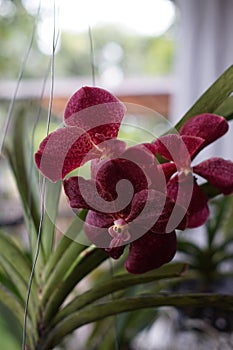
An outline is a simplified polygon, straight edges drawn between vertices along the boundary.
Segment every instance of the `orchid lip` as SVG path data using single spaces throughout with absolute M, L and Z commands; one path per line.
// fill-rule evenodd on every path
M 111 237 L 113 237 L 113 238 L 110 243 L 110 248 L 117 247 L 126 244 L 131 238 L 131 236 L 128 230 L 128 225 L 123 219 L 119 219 L 114 221 L 114 225 L 113 225 L 110 227 L 109 227 L 108 231 Z

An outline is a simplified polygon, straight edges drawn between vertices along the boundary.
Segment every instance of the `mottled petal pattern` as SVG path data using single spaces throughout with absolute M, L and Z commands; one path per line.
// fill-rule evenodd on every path
M 233 162 L 220 158 L 212 158 L 210 159 L 202 162 L 196 166 L 194 168 L 194 172 L 207 180 L 214 186 L 218 188 L 223 194 L 227 195 L 232 193 L 233 191 Z
M 193 136 L 184 136 L 182 137 L 176 134 L 172 134 L 161 137 L 154 142 L 154 144 L 157 148 L 157 152 L 164 157 L 164 158 L 175 162 L 176 166 L 180 168 L 189 167 L 191 160 L 200 148 L 204 141 L 202 138 Z
M 185 135 L 196 136 L 201 138 L 205 140 L 201 147 L 203 148 L 216 140 L 222 136 L 227 132 L 228 128 L 228 124 L 225 118 L 214 114 L 205 113 L 203 114 L 197 115 L 188 120 L 181 128 L 179 132 L 181 135 Z
M 92 180 L 87 180 L 79 176 L 75 176 L 70 178 L 66 180 L 65 179 L 63 184 L 65 193 L 69 200 L 69 204 L 71 208 L 81 209 L 80 208 L 97 210 L 98 204 L 97 206 L 97 202 L 96 193 L 99 196 L 104 195 L 101 192 L 101 187 L 99 183 Z
M 141 191 L 143 189 L 148 188 L 148 182 L 146 176 L 141 168 L 136 164 L 131 161 L 124 159 L 119 158 L 107 161 L 100 167 L 96 175 L 96 179 L 101 185 L 104 191 L 111 193 L 114 199 L 116 199 L 118 195 L 117 190 L 117 184 L 123 180 L 127 180 L 128 184 L 125 188 L 125 196 L 129 196 L 132 192 L 132 187 L 134 193 Z
M 65 177 L 68 173 L 77 168 L 89 160 L 99 158 L 101 158 L 105 150 L 100 144 L 117 137 L 120 125 L 125 112 L 125 107 L 117 98 L 104 89 L 92 87 L 83 87 L 74 94 L 69 101 L 66 108 L 64 118 L 66 126 L 48 135 L 41 143 L 39 149 L 35 155 L 35 161 L 37 166 L 44 176 L 55 182 Z
M 88 134 L 83 132 L 82 129 L 74 127 L 66 127 L 57 130 L 49 135 L 42 141 L 38 150 L 35 155 L 35 161 L 37 166 L 45 177 L 49 178 L 50 180 L 54 182 L 64 178 L 67 174 L 87 161 L 101 155 L 102 153 L 96 149 L 93 152 L 93 144 Z
M 173 162 L 166 162 L 168 163 L 163 163 L 158 165 L 158 171 L 161 177 L 163 176 L 166 182 L 168 182 L 172 175 L 177 172 L 177 168 L 175 163 Z
M 187 208 L 187 212 L 188 216 L 187 215 L 188 220 L 187 227 L 192 228 L 200 226 L 204 224 L 208 218 L 209 214 L 208 203 L 208 199 L 201 190 L 197 184 L 195 179 L 191 186 L 191 184 L 188 177 L 182 177 L 179 182 L 179 179 L 177 175 L 175 178 L 171 179 L 168 183 L 168 193 L 169 197 L 173 199 L 174 201 L 178 201 L 178 204 L 182 205 Z M 181 190 L 179 200 L 177 198 L 178 189 Z M 190 190 L 192 191 L 190 198 Z M 187 206 L 188 202 L 189 203 L 188 208 Z
M 70 99 L 65 109 L 64 118 L 66 125 L 74 126 L 82 128 L 84 131 L 89 133 L 94 143 L 97 144 L 107 139 L 113 138 L 117 137 L 121 122 L 125 113 L 125 107 L 116 97 L 107 91 L 101 88 L 85 86 L 77 91 Z
M 128 257 L 125 263 L 125 266 L 129 273 L 137 274 L 144 273 L 150 270 L 157 268 L 166 263 L 172 260 L 176 252 L 176 236 L 175 232 L 158 234 L 150 231 L 139 239 L 131 243 L 130 246 Z

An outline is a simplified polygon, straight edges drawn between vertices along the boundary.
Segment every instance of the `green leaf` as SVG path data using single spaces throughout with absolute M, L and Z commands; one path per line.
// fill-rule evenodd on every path
M 5 272 L 11 282 L 16 290 L 15 299 L 18 295 L 18 300 L 24 303 L 27 293 L 28 286 L 28 282 L 30 275 L 30 264 L 24 254 L 10 238 L 0 233 L 0 265 Z M 38 295 L 37 288 L 35 280 L 33 280 L 31 291 L 31 296 L 29 306 L 29 314 L 35 326 L 36 326 L 36 310 L 38 303 Z
M 233 66 L 230 66 L 210 87 L 196 102 L 176 125 L 175 127 L 178 131 L 183 124 L 193 116 L 203 113 L 214 113 L 233 91 Z
M 46 304 L 48 298 L 54 290 L 54 285 L 58 285 L 64 278 L 68 271 L 71 271 L 72 267 L 75 268 L 81 256 L 80 254 L 86 247 L 76 242 L 76 240 L 83 227 L 83 221 L 81 220 L 84 214 L 83 211 L 72 222 L 66 233 L 66 235 L 61 239 L 60 243 L 54 253 L 49 260 L 45 271 L 45 275 L 43 278 L 46 282 L 45 287 L 43 291 L 42 304 Z M 71 237 L 75 238 L 72 242 Z
M 23 328 L 24 316 L 24 305 L 18 301 L 15 297 L 15 295 L 13 295 L 2 286 L 0 284 L 0 303 L 1 303 L 7 307 L 11 312 L 14 317 L 18 320 L 22 328 Z M 30 319 L 28 317 L 27 328 L 27 337 L 28 343 L 31 349 L 34 349 L 33 345 L 34 343 L 33 338 L 33 334 L 35 335 Z
M 77 297 L 65 307 L 61 310 L 55 319 L 54 324 L 74 312 L 111 293 L 137 285 L 165 279 L 179 277 L 185 272 L 187 265 L 183 263 L 167 264 L 160 268 L 146 273 L 141 275 L 136 275 L 125 273 L 112 278 L 98 285 L 94 286 L 88 291 Z
M 0 302 L 6 306 L 18 320 L 21 325 L 22 326 L 23 326 L 24 310 L 24 306 L 22 302 L 18 301 L 15 297 L 16 296 L 12 294 L 8 291 L 2 286 L 0 284 Z
M 228 205 L 225 212 L 225 215 L 223 224 L 222 229 L 224 233 L 225 238 L 232 238 L 233 241 L 233 195 L 232 195 L 228 197 Z
M 76 285 L 79 282 L 102 263 L 102 262 L 108 258 L 108 255 L 102 250 L 91 246 L 86 249 L 80 253 L 75 262 L 72 266 L 72 270 L 70 270 L 70 273 L 66 273 L 64 277 L 60 280 L 58 284 L 54 285 L 52 283 L 53 291 L 49 299 L 45 298 L 46 295 L 48 298 L 47 289 L 45 294 L 42 295 L 42 304 L 44 307 L 46 303 L 46 306 L 44 312 L 44 325 L 47 326 L 51 323 L 51 319 L 55 316 L 58 310 L 65 299 L 73 289 Z
M 50 298 L 52 293 L 59 287 L 71 266 L 74 262 L 75 261 L 80 258 L 80 254 L 85 247 L 75 242 L 72 242 L 69 247 L 64 253 L 63 257 L 49 276 L 48 280 L 46 282 L 43 292 L 42 300 L 42 304 L 46 304 L 48 299 Z
M 14 242 L 11 238 L 4 234 L 0 231 L 0 253 L 5 259 L 9 261 L 18 274 L 23 279 L 25 283 L 28 283 L 28 281 L 30 277 L 31 270 L 31 266 L 30 262 L 26 256 L 21 250 Z M 33 284 L 32 289 L 35 293 L 34 293 L 36 296 L 36 283 L 34 280 Z
M 225 117 L 225 119 L 229 121 L 233 119 L 233 96 L 231 96 L 229 97 L 213 112 L 217 114 Z
M 207 183 L 202 184 L 200 187 L 204 194 L 210 199 L 215 197 L 219 195 L 221 195 L 221 194 L 220 190 L 210 184 L 211 183 L 205 182 Z
M 39 203 L 40 203 L 38 191 L 38 183 L 31 157 L 26 143 L 27 139 L 25 124 L 25 118 L 26 112 L 24 108 L 21 108 L 15 115 L 14 123 L 12 133 L 12 142 L 5 150 L 12 170 L 15 178 L 23 207 L 26 226 L 30 241 L 32 254 L 35 253 L 35 250 L 37 238 L 37 231 L 39 226 L 40 216 L 40 210 Z
M 147 308 L 166 306 L 172 306 L 181 308 L 189 306 L 198 307 L 216 307 L 233 311 L 233 296 L 229 295 L 214 294 L 208 293 L 189 293 L 187 294 L 163 294 L 155 295 L 146 294 L 131 298 L 125 298 L 103 303 L 85 308 L 81 311 L 78 311 L 71 314 L 65 319 L 56 325 L 56 327 L 47 333 L 47 337 L 41 340 L 40 350 L 48 350 L 60 343 L 61 340 L 67 335 L 79 327 L 89 323 L 97 321 L 110 316 L 125 312 Z
M 47 281 L 50 276 L 50 275 L 58 266 L 58 264 L 61 265 L 61 262 L 64 258 L 64 254 L 68 248 L 73 242 L 74 246 L 77 239 L 80 231 L 81 231 L 82 227 L 82 222 L 80 221 L 84 221 L 87 213 L 87 210 L 83 210 L 78 214 L 77 219 L 73 220 L 70 226 L 67 231 L 62 237 L 59 241 L 55 251 L 53 251 L 45 267 L 45 270 L 43 276 L 45 281 L 46 280 Z M 62 264 L 66 264 L 66 266 L 70 266 L 70 261 L 67 261 L 67 263 L 63 262 Z M 85 246 L 82 246 L 82 249 L 85 249 Z M 63 268 L 66 269 L 66 267 Z
M 229 207 L 230 196 L 221 196 L 223 197 L 217 200 L 213 201 L 212 202 L 212 206 L 214 206 L 214 213 L 213 218 L 208 220 L 206 227 L 208 235 L 208 242 L 209 248 L 211 247 L 217 235 L 219 230 L 225 222 L 226 220 L 226 216 L 227 210 Z
M 21 299 L 20 295 L 14 283 L 7 275 L 4 271 L 4 270 L 0 269 L 3 270 L 0 273 L 0 285 L 4 286 L 8 291 L 15 295 L 16 299 Z
M 53 183 L 47 181 L 46 184 L 45 210 L 42 227 L 42 233 L 41 244 L 44 257 L 45 265 L 48 260 L 53 250 L 54 239 L 55 229 L 56 228 L 55 223 L 57 214 L 60 195 L 61 189 L 61 182 Z
M 185 240 L 183 239 L 179 239 L 177 245 L 177 250 L 185 253 L 190 255 L 191 257 L 196 255 L 200 253 L 200 251 L 201 251 L 199 247 L 193 243 Z

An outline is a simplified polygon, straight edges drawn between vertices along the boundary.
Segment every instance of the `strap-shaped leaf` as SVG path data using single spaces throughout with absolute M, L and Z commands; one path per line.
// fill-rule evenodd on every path
M 6 258 L 6 257 L 1 254 L 0 255 L 0 264 L 3 269 L 9 278 L 11 278 L 14 283 L 19 295 L 20 295 L 20 300 L 19 298 L 17 299 L 23 303 L 26 298 L 27 292 L 27 285 L 23 279 L 18 273 L 12 265 Z M 30 299 L 29 308 L 29 315 L 34 323 L 35 326 L 36 324 L 36 317 L 35 312 L 37 304 L 36 305 L 35 299 L 33 293 Z
M 0 284 L 0 303 L 1 303 L 7 307 L 11 312 L 13 316 L 17 319 L 19 323 L 22 327 L 23 329 L 24 315 L 24 305 L 18 301 L 15 297 L 16 296 L 12 294 L 8 291 L 2 286 Z M 33 328 L 30 319 L 28 319 L 27 326 L 27 337 L 28 343 L 31 349 L 33 349 L 34 343 L 33 338 L 33 334 L 35 335 L 32 330 Z
M 194 104 L 183 117 L 176 125 L 175 127 L 178 131 L 183 124 L 193 116 L 206 112 L 210 113 L 214 113 L 217 109 L 227 98 L 232 93 L 233 89 L 233 66 L 230 66 L 210 87 Z
M 49 260 L 45 271 L 44 280 L 46 280 L 46 284 L 43 293 L 42 303 L 45 304 L 48 298 L 54 290 L 54 285 L 58 285 L 65 277 L 68 272 L 70 273 L 75 267 L 79 261 L 81 256 L 81 252 L 85 249 L 85 246 L 80 244 L 76 242 L 78 236 L 82 230 L 83 224 L 83 220 L 87 212 L 82 211 L 72 222 L 65 235 L 61 240 L 57 248 Z
M 18 274 L 26 284 L 27 284 L 30 277 L 31 270 L 31 266 L 30 262 L 26 256 L 20 248 L 15 244 L 13 240 L 2 232 L 0 232 L 0 253 L 5 259 L 9 261 Z M 34 280 L 32 287 L 32 291 L 34 294 L 34 298 L 37 294 L 36 289 L 36 283 Z M 11 281 L 14 282 L 14 280 Z
M 4 286 L 6 290 L 7 290 L 13 294 L 14 296 L 15 294 L 15 298 L 20 300 L 20 295 L 16 287 L 14 282 L 9 278 L 2 268 L 1 266 L 0 268 L 0 285 Z
M 225 119 L 229 121 L 233 119 L 233 96 L 230 96 L 214 111 L 214 113 L 225 117 Z
M 62 319 L 74 312 L 81 309 L 86 306 L 99 299 L 114 292 L 131 287 L 137 285 L 159 280 L 164 279 L 179 277 L 185 272 L 187 265 L 183 263 L 167 264 L 160 268 L 146 273 L 141 275 L 136 275 L 125 273 L 112 278 L 98 285 L 94 286 L 88 291 L 77 297 L 59 312 L 53 323 L 55 324 Z
M 71 314 L 65 319 L 56 325 L 56 327 L 47 333 L 47 338 L 41 340 L 42 342 L 40 349 L 43 350 L 48 350 L 55 346 L 67 335 L 77 328 L 89 323 L 97 321 L 109 316 L 115 315 L 120 313 L 147 308 L 165 306 L 172 306 L 181 308 L 189 306 L 202 307 L 216 307 L 233 311 L 233 296 L 229 295 L 214 294 L 208 293 L 189 293 L 187 294 L 171 294 L 173 295 L 163 294 L 155 295 L 146 294 L 131 298 L 125 298 L 103 303 L 98 305 L 88 307 L 83 309 L 82 311 L 78 311 Z
M 44 325 L 47 326 L 51 323 L 51 320 L 56 314 L 61 305 L 69 294 L 77 284 L 79 282 L 102 263 L 102 262 L 108 258 L 108 255 L 102 250 L 94 247 L 90 247 L 85 250 L 81 252 L 76 261 L 72 266 L 71 272 L 66 273 L 63 279 L 57 285 L 53 285 L 53 292 L 49 299 L 42 297 L 42 305 L 45 305 L 44 301 L 47 301 L 46 305 L 44 312 Z
M 223 225 L 222 229 L 224 234 L 225 238 L 232 238 L 233 241 L 233 195 L 232 195 L 229 197 L 228 206 L 226 209 Z
M 46 280 L 47 281 L 50 276 L 50 275 L 57 267 L 59 263 L 60 265 L 62 260 L 63 262 L 65 252 L 66 252 L 70 245 L 75 242 L 82 228 L 82 221 L 84 221 L 87 213 L 87 210 L 83 210 L 78 214 L 77 219 L 73 220 L 70 226 L 67 231 L 62 237 L 59 241 L 57 246 L 55 250 L 52 252 L 50 257 L 45 267 L 44 274 L 43 273 L 44 280 Z M 70 267 L 70 261 L 67 261 L 68 265 L 66 266 Z M 82 246 L 82 249 L 85 249 L 85 246 Z M 68 267 L 64 267 L 65 270 Z M 65 264 L 65 262 L 62 263 Z
M 80 254 L 85 247 L 75 242 L 72 242 L 68 248 L 64 253 L 63 257 L 62 258 L 55 268 L 51 273 L 49 276 L 48 280 L 46 282 L 43 292 L 42 303 L 45 304 L 49 298 L 56 288 L 60 285 L 67 274 L 67 273 L 71 268 L 73 266 L 74 262 L 80 258 Z
M 27 294 L 28 282 L 30 276 L 31 270 L 30 264 L 26 257 L 16 244 L 8 237 L 2 233 L 0 235 L 0 265 L 5 272 L 11 282 L 14 286 L 17 292 L 15 296 L 21 297 L 17 299 L 24 303 Z M 38 303 L 38 293 L 36 283 L 33 279 L 31 291 L 31 296 L 29 306 L 29 314 L 35 325 L 36 325 L 36 310 Z
M 8 291 L 2 286 L 0 286 L 0 302 L 6 306 L 13 314 L 17 319 L 21 325 L 22 327 L 23 325 L 24 308 L 23 303 L 19 302 L 15 297 L 15 296 Z
M 40 204 L 38 188 L 38 182 L 33 164 L 32 155 L 26 143 L 27 139 L 25 124 L 25 118 L 26 112 L 24 108 L 20 108 L 15 115 L 12 133 L 12 142 L 5 150 L 12 170 L 16 181 L 22 204 L 23 205 L 25 221 L 31 245 L 32 255 L 35 251 L 37 238 L 37 234 L 40 218 Z
M 53 250 L 54 238 L 55 230 L 56 226 L 55 225 L 58 208 L 59 201 L 61 188 L 61 182 L 53 183 L 52 183 L 48 181 L 46 183 L 46 187 L 45 210 L 45 214 L 43 219 L 42 232 L 43 232 L 41 241 L 42 249 L 44 256 L 45 265 L 47 262 Z
M 209 183 L 205 182 L 207 183 L 205 183 L 201 185 L 200 184 L 201 189 L 208 198 L 210 198 L 210 199 L 215 197 L 221 194 L 221 192 L 217 188 L 213 186 Z

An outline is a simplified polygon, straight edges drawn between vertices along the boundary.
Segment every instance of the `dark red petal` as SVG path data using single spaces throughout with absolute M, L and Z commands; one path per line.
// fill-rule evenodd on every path
M 149 187 L 152 187 L 160 190 L 166 186 L 166 181 L 162 173 L 159 173 L 158 168 L 158 163 L 156 157 L 156 145 L 147 143 L 143 143 L 127 148 L 121 157 L 130 161 L 138 165 L 142 170 L 146 176 L 148 183 Z
M 100 159 L 96 159 L 92 160 L 91 165 L 91 178 L 95 178 L 98 172 L 98 171 L 103 165 L 105 163 L 110 159 L 119 158 L 125 150 L 126 148 L 126 143 L 123 141 L 116 139 L 110 139 L 98 145 L 103 152 L 103 153 Z
M 115 212 L 115 206 L 111 200 L 109 193 L 104 192 L 101 187 L 99 183 L 93 180 L 87 180 L 79 176 L 75 176 L 68 179 L 64 181 L 64 189 L 65 193 L 69 199 L 70 205 L 73 208 L 80 208 L 91 209 L 98 212 L 105 213 L 111 213 Z
M 133 193 L 139 192 L 143 189 L 148 188 L 148 184 L 147 179 L 142 169 L 136 164 L 126 159 L 115 159 L 104 162 L 102 166 L 98 170 L 96 177 L 97 181 L 101 184 L 101 186 L 105 192 L 109 192 L 114 200 L 118 197 L 117 189 L 117 185 L 120 185 L 120 181 L 123 180 L 125 185 L 121 188 L 122 198 L 132 198 Z
M 127 159 L 138 164 L 142 164 L 146 166 L 148 166 L 153 165 L 156 161 L 155 154 L 156 156 L 156 146 L 153 144 L 149 144 L 146 143 L 142 144 L 138 144 L 127 148 L 123 154 L 122 153 L 122 158 Z
M 97 191 L 95 182 L 91 180 L 85 180 L 84 178 L 76 176 L 77 177 L 71 177 L 63 182 L 63 185 L 65 193 L 69 200 L 69 204 L 71 208 L 75 208 L 80 209 L 80 208 L 87 209 L 92 209 L 94 206 L 93 200 L 95 200 L 95 193 L 93 198 L 93 192 L 94 194 L 96 190 Z M 83 191 L 81 190 L 83 185 Z M 80 190 L 80 186 L 81 184 L 81 188 Z
M 176 252 L 176 236 L 175 231 L 168 233 L 157 234 L 150 231 L 144 235 L 144 236 L 130 244 L 129 254 L 125 264 L 126 269 L 131 273 L 136 274 L 144 273 L 150 270 L 157 268 L 166 263 L 172 260 Z
M 204 140 L 198 137 L 188 136 L 184 136 L 182 137 L 178 135 L 174 134 L 169 134 L 171 135 L 166 135 L 161 137 L 154 142 L 154 144 L 157 148 L 157 152 L 162 155 L 166 159 L 171 160 L 175 163 L 178 168 L 188 168 L 191 162 L 192 157 L 195 155 L 200 148 Z
M 90 107 L 101 104 L 105 104 L 109 103 L 120 102 L 116 97 L 106 90 L 102 88 L 97 87 L 93 87 L 85 86 L 75 92 L 71 97 L 68 102 L 65 110 L 64 115 L 65 120 L 69 118 L 76 113 Z
M 102 228 L 107 228 L 113 225 L 113 220 L 112 216 L 104 213 L 98 213 L 91 210 L 89 210 L 86 217 L 85 222 L 85 224 L 92 225 L 90 226 Z M 108 239 L 111 239 L 110 235 L 108 234 L 110 238 Z
M 203 144 L 205 140 L 199 137 L 193 136 L 189 136 L 186 135 L 182 136 L 182 139 L 187 148 L 188 151 L 191 159 L 193 159 L 198 152 L 202 147 Z
M 125 248 L 126 247 L 122 245 L 122 246 L 111 248 L 105 248 L 104 250 L 110 257 L 114 259 L 118 259 L 123 253 Z
M 98 248 L 103 248 L 106 253 L 111 257 L 117 260 L 123 253 L 125 246 L 121 246 L 114 248 L 109 248 L 112 237 L 108 234 L 108 228 L 113 225 L 113 218 L 109 215 L 94 212 L 89 209 L 84 226 L 85 233 L 92 244 L 95 244 Z
M 49 135 L 42 141 L 38 150 L 35 155 L 35 161 L 37 166 L 43 174 L 45 176 L 54 182 L 65 177 L 70 172 L 87 161 L 91 159 L 99 157 L 102 153 L 95 148 L 92 143 L 88 134 L 83 132 L 83 130 L 75 127 L 66 127 L 57 130 Z
M 203 148 L 217 139 L 226 133 L 228 129 L 228 124 L 224 117 L 219 116 L 214 114 L 205 113 L 193 117 L 184 124 L 179 131 L 180 135 L 185 135 L 196 136 L 201 138 L 205 140 L 201 147 Z
M 87 87 L 87 86 L 78 90 L 70 99 L 65 109 L 64 118 L 66 125 L 79 127 L 90 134 L 92 141 L 97 144 L 107 139 L 117 137 L 120 125 L 125 112 L 125 107 L 117 98 L 107 91 L 101 88 L 93 87 Z
M 211 159 L 204 161 L 193 168 L 194 172 L 206 179 L 214 186 L 218 188 L 224 195 L 231 194 L 233 191 L 233 162 L 220 158 L 211 158 Z
M 134 235 L 134 239 L 138 238 L 143 234 L 151 229 L 159 219 L 163 212 L 166 201 L 166 195 L 158 191 L 153 190 L 143 190 L 135 194 L 132 201 L 130 214 L 128 216 L 125 220 L 130 224 L 130 230 Z M 139 227 L 139 235 L 137 238 L 134 231 Z M 141 226 L 145 230 L 141 235 L 140 233 Z
M 161 175 L 163 175 L 167 183 L 169 180 L 173 174 L 177 172 L 177 168 L 174 162 L 166 162 L 168 163 L 163 163 L 158 165 L 158 170 Z
M 207 220 L 209 215 L 208 200 L 208 199 L 197 184 L 194 184 L 193 194 L 190 205 L 188 210 L 189 212 L 188 222 L 188 226 L 189 228 L 193 228 L 198 227 L 204 224 Z
M 186 176 L 179 177 L 180 179 L 176 176 L 168 182 L 167 188 L 169 197 L 170 197 L 179 204 L 187 209 L 188 215 L 188 222 L 187 227 L 192 228 L 200 226 L 205 223 L 209 215 L 208 203 L 208 199 L 201 190 L 197 184 L 194 178 L 194 182 L 190 181 L 190 177 Z M 177 199 L 178 188 L 179 190 L 179 199 Z
M 168 198 L 165 194 L 158 191 L 152 190 L 147 191 L 143 189 L 143 191 L 136 193 L 132 201 L 130 215 L 124 219 L 128 223 L 132 241 L 133 240 L 136 240 L 150 230 L 156 233 L 167 233 L 172 231 L 177 228 L 184 229 L 186 228 L 187 222 L 186 213 L 185 209 L 180 206 L 176 205 L 176 211 L 174 214 L 173 211 L 175 206 L 175 202 Z

